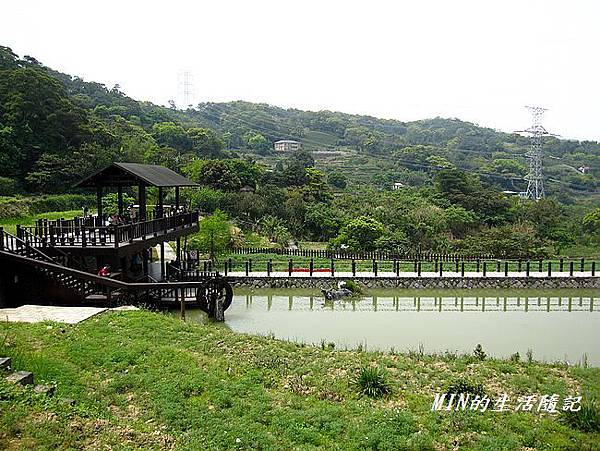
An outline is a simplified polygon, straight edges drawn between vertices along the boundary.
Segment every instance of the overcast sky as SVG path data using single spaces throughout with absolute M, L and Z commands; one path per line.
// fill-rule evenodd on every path
M 600 0 L 489 0 L 338 1 L 330 0 L 273 1 L 253 0 L 183 1 L 61 1 L 4 0 L 1 7 L 0 45 L 10 46 L 18 55 L 28 54 L 55 69 L 112 87 L 117 82 L 129 96 L 162 104 L 173 98 L 181 102 L 180 74 L 185 68 L 194 74 L 194 102 L 244 100 L 312 110 L 328 109 L 397 119 L 405 121 L 438 116 L 458 118 L 505 131 L 527 128 L 531 120 L 523 106 L 533 104 L 549 108 L 543 123 L 548 130 L 567 138 L 600 140 L 600 25 Z

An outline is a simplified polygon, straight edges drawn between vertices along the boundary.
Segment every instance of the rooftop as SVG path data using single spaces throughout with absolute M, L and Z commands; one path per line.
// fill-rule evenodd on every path
M 95 187 L 118 186 L 134 186 L 141 183 L 149 186 L 160 187 L 173 187 L 198 186 L 196 183 L 177 173 L 163 166 L 134 163 L 119 163 L 115 162 L 77 183 L 74 187 Z

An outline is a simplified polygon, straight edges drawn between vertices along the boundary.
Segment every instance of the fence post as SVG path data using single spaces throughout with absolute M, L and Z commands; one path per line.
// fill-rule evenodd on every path
M 594 261 L 592 261 L 591 266 L 591 276 L 594 277 L 595 275 L 595 270 L 596 262 Z
M 417 272 L 419 262 L 416 260 L 414 260 L 414 271 L 412 272 Z
M 373 268 L 374 276 L 377 277 L 378 273 L 378 264 L 377 260 L 373 260 Z
M 398 261 L 394 262 L 396 263 L 395 272 L 397 277 L 399 277 L 400 269 L 400 262 Z
M 334 277 L 335 268 L 334 265 L 334 258 L 331 258 L 331 276 Z
M 249 274 L 249 262 L 247 261 L 245 261 L 245 275 L 248 276 Z
M 585 259 L 583 258 L 581 258 L 580 265 L 580 271 L 583 272 L 584 272 L 585 264 Z
M 417 264 L 417 276 L 420 277 L 421 277 L 421 261 L 418 261 Z
M 267 263 L 267 275 L 269 278 L 271 274 L 272 260 L 272 259 L 269 259 Z
M 248 260 L 248 271 L 251 272 L 252 272 L 252 260 L 250 257 Z
M 548 268 L 547 272 L 549 278 L 550 277 L 552 276 L 552 263 L 550 260 L 548 263 Z
M 518 261 L 518 272 L 520 273 L 522 270 L 522 261 L 520 258 Z
M 354 278 L 356 275 L 356 262 L 354 258 L 352 258 L 351 264 L 352 270 L 352 274 Z
M 309 265 L 309 273 L 312 278 L 313 275 L 314 265 L 314 261 L 312 257 L 311 257 Z
M 2 226 L 0 226 L 0 250 L 4 250 L 4 231 Z
M 501 264 L 500 260 L 497 260 L 496 263 L 496 272 L 499 273 L 500 271 L 500 266 Z
M 487 269 L 487 263 L 485 260 L 483 263 L 483 277 L 486 277 Z
M 289 259 L 288 260 L 288 274 L 291 278 L 292 274 L 293 264 L 293 260 L 291 258 Z
M 461 261 L 461 268 L 460 266 L 461 277 L 464 277 L 465 273 L 465 265 L 464 261 Z
M 539 261 L 538 267 L 538 271 L 541 272 L 543 271 L 543 263 L 541 258 Z
M 230 258 L 228 258 L 228 264 L 230 273 L 233 269 L 232 259 Z
M 526 263 L 526 277 L 529 277 L 530 273 L 530 264 L 529 259 Z
M 504 264 L 504 276 L 507 277 L 508 275 L 508 268 L 509 264 L 508 261 L 505 261 Z
M 478 273 L 480 272 L 480 268 L 481 262 L 479 258 L 477 258 L 476 265 L 476 272 Z
M 227 276 L 228 274 L 228 263 L 227 259 L 224 263 L 224 275 Z
M 439 276 L 442 277 L 443 275 L 443 261 L 440 261 L 439 264 Z
M 574 264 L 573 260 L 572 262 L 571 260 L 569 263 L 569 275 L 572 276 L 573 276 Z
M 563 272 L 564 266 L 564 259 L 562 258 L 560 258 L 559 263 L 559 272 Z

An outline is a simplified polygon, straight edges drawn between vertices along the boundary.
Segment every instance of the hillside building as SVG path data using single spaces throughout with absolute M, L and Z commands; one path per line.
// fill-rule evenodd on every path
M 277 151 L 293 151 L 301 149 L 302 145 L 300 142 L 292 140 L 279 140 L 274 143 L 274 149 Z

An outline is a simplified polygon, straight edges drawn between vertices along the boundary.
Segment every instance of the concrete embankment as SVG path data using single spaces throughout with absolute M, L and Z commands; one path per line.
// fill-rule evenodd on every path
M 595 277 L 579 275 L 574 277 L 563 276 L 549 277 L 485 276 L 467 276 L 463 277 L 445 276 L 427 276 L 417 277 L 405 276 L 401 277 L 389 276 L 358 276 L 354 277 L 341 275 L 333 277 L 319 276 L 315 277 L 305 276 L 272 275 L 268 277 L 264 275 L 249 275 L 229 274 L 232 285 L 259 288 L 330 288 L 345 280 L 352 280 L 364 287 L 372 288 L 441 289 L 447 288 L 476 289 L 520 288 L 533 289 L 589 289 L 600 288 L 600 277 Z

